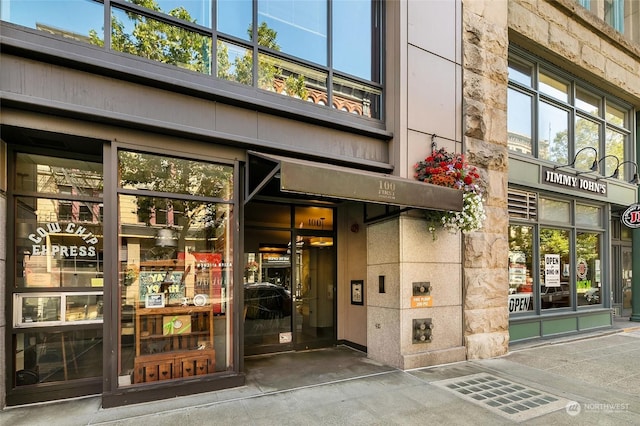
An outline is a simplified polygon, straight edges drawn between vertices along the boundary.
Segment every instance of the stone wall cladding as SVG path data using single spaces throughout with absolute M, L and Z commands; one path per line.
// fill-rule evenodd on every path
M 593 14 L 578 5 L 575 0 L 509 0 L 508 5 L 508 25 L 510 34 L 532 45 L 524 47 L 538 53 L 544 51 L 546 59 L 567 70 L 598 85 L 606 90 L 610 89 L 618 94 L 621 90 L 627 93 L 622 96 L 636 106 L 640 106 L 640 45 L 627 39 Z
M 505 354 L 508 349 L 508 309 L 507 305 L 508 283 L 507 267 L 508 249 L 507 237 L 508 225 L 506 203 L 508 162 L 506 120 L 506 95 L 508 46 L 507 15 L 507 2 L 474 0 L 466 3 L 463 9 L 463 62 L 464 136 L 465 152 L 469 162 L 478 168 L 487 185 L 485 206 L 487 210 L 487 217 L 483 228 L 464 237 L 463 321 L 464 339 L 468 359 L 488 358 Z M 539 25 L 534 23 L 532 31 L 538 31 L 540 26 L 546 29 L 547 21 L 540 21 Z

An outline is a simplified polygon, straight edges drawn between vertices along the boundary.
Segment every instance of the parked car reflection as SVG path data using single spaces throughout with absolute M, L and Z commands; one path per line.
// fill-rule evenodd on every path
M 291 315 L 291 310 L 292 300 L 291 293 L 283 287 L 275 284 L 267 283 L 259 283 L 245 284 L 244 289 L 245 315 L 245 319 L 249 320 L 260 319 L 274 319 L 287 317 Z
M 550 308 L 570 307 L 570 290 L 568 284 L 561 284 L 561 286 L 555 287 L 551 287 L 541 286 L 541 306 L 543 309 Z

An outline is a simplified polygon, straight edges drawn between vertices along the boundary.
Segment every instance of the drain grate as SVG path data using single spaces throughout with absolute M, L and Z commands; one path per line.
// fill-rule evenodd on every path
M 452 392 L 462 398 L 486 408 L 502 416 L 515 421 L 523 421 L 565 408 L 570 401 L 564 398 L 556 396 L 485 373 L 480 373 L 456 378 L 434 382 L 432 384 Z

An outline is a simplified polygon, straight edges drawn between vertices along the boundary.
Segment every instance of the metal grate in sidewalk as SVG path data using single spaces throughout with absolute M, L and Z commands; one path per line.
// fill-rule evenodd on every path
M 433 382 L 431 384 L 451 392 L 462 398 L 488 409 L 493 412 L 514 421 L 525 421 L 566 407 L 572 401 L 486 373 L 479 373 L 456 378 Z

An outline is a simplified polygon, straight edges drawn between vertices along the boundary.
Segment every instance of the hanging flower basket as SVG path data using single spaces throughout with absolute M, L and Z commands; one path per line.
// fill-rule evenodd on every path
M 476 167 L 469 165 L 462 154 L 454 154 L 447 152 L 445 148 L 440 148 L 414 166 L 416 179 L 423 182 L 456 189 L 463 191 L 463 208 L 461 212 L 428 210 L 425 214 L 428 222 L 428 228 L 435 240 L 437 228 L 443 228 L 452 233 L 462 232 L 467 233 L 480 229 L 486 217 L 484 206 L 483 194 L 484 186 Z

